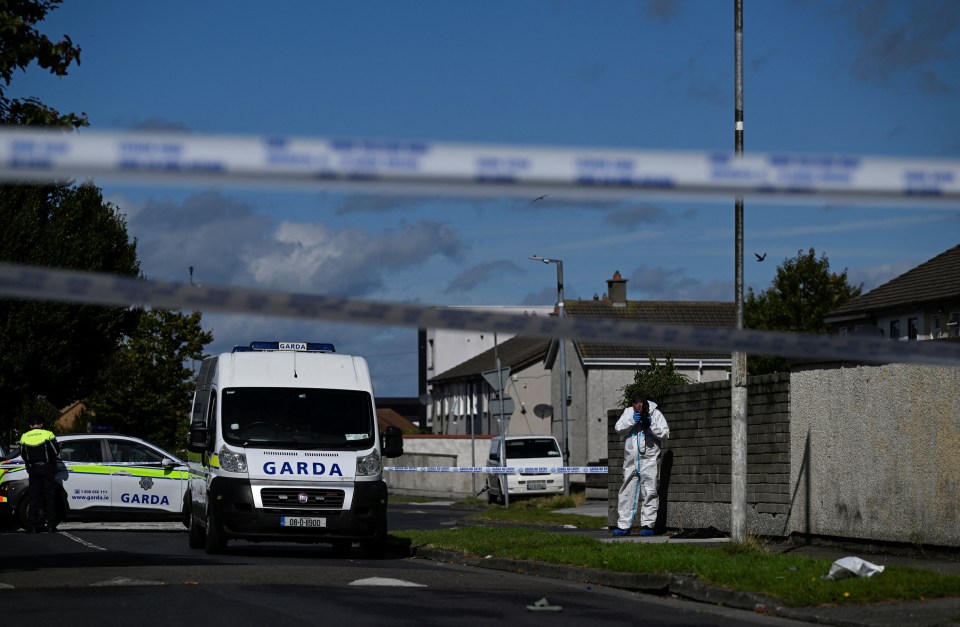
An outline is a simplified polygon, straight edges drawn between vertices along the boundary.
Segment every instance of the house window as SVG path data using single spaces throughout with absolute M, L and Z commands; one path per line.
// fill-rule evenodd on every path
M 889 335 L 890 340 L 900 340 L 900 320 L 891 320 L 889 327 L 890 330 Z
M 908 340 L 913 341 L 917 341 L 919 332 L 918 318 L 914 317 L 912 318 L 908 318 Z
M 960 312 L 952 312 L 950 315 L 949 321 L 947 325 L 947 332 L 948 336 L 953 337 L 960 337 Z
M 847 328 L 848 327 L 844 326 L 838 328 L 838 335 L 841 336 L 847 336 L 848 332 Z
M 931 339 L 938 339 L 941 335 L 941 319 L 939 314 L 933 314 L 931 317 Z

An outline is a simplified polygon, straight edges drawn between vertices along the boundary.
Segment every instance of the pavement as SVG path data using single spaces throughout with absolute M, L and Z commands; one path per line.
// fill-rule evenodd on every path
M 419 548 L 415 551 L 417 557 L 599 585 L 658 595 L 675 595 L 686 599 L 756 612 L 765 615 L 812 623 L 848 627 L 902 626 L 907 625 L 920 627 L 941 626 L 960 627 L 960 579 L 956 596 L 950 598 L 874 604 L 851 604 L 842 606 L 788 607 L 776 599 L 755 593 L 727 589 L 707 584 L 688 574 L 655 573 L 651 574 L 625 573 L 502 558 L 469 558 L 450 552 Z M 934 556 L 913 554 L 905 547 L 880 548 L 771 542 L 767 544 L 767 550 L 832 560 L 853 556 L 875 565 L 894 565 L 927 570 L 960 577 L 960 553 L 940 553 Z M 697 544 L 717 547 L 731 540 L 727 537 L 697 538 L 675 538 L 670 535 L 611 537 L 609 529 L 582 529 L 564 527 L 557 530 L 596 538 L 608 543 L 642 543 Z M 568 513 L 607 517 L 606 501 L 589 501 L 582 506 L 558 511 Z

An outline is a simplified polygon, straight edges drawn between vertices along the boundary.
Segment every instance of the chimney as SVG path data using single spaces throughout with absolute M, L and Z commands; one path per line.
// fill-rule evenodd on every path
M 626 287 L 627 279 L 623 279 L 619 271 L 616 270 L 612 278 L 607 280 L 608 286 L 608 291 L 611 304 L 615 307 L 627 307 L 627 296 Z

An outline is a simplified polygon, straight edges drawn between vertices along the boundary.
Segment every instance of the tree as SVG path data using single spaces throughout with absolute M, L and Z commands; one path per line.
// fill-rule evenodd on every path
M 819 334 L 830 331 L 823 319 L 828 312 L 861 295 L 863 285 L 851 286 L 848 281 L 846 268 L 842 273 L 832 273 L 825 253 L 818 258 L 813 247 L 807 252 L 799 251 L 794 259 L 787 259 L 779 266 L 771 287 L 757 295 L 749 287 L 744 304 L 744 326 L 751 329 L 801 332 Z M 788 370 L 787 360 L 780 357 L 750 355 L 748 359 L 748 372 L 755 375 Z
M 202 359 L 204 346 L 212 341 L 212 334 L 201 329 L 201 315 L 198 311 L 189 314 L 159 309 L 142 310 L 137 328 L 123 343 L 100 378 L 96 392 L 90 395 L 86 402 L 87 411 L 80 416 L 81 422 L 91 421 L 119 432 L 144 438 L 172 452 L 184 447 L 186 441 L 187 421 L 192 395 L 194 374 L 188 362 Z
M 121 339 L 135 328 L 138 314 L 129 308 L 82 305 L 0 298 L 0 410 L 5 434 L 22 426 L 27 402 L 41 395 L 59 408 L 76 401 L 92 390 L 98 371 L 117 348 Z M 100 190 L 92 185 L 68 186 L 61 185 L 31 186 L 0 185 L 0 262 L 103 272 L 135 277 L 140 275 L 135 242 L 129 241 L 125 220 L 110 203 L 104 202 Z
M 634 376 L 634 382 L 622 387 L 622 395 L 620 406 L 625 407 L 631 404 L 635 394 L 657 403 L 661 403 L 668 388 L 689 383 L 689 378 L 685 375 L 676 371 L 672 358 L 668 355 L 661 366 L 653 356 L 649 358 L 651 365 L 647 368 L 638 368 Z
M 61 114 L 55 109 L 33 98 L 11 99 L 7 97 L 6 92 L 17 70 L 25 71 L 32 61 L 59 78 L 67 75 L 69 68 L 73 62 L 79 65 L 81 48 L 74 45 L 67 35 L 55 43 L 36 29 L 35 25 L 60 4 L 61 0 L 17 0 L 0 4 L 0 104 L 0 123 L 51 126 L 74 128 L 88 125 L 86 114 Z

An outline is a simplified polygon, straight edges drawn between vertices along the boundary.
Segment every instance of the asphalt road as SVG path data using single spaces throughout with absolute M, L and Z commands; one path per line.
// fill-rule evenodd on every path
M 266 625 L 464 625 L 550 625 L 556 627 L 623 625 L 686 625 L 801 624 L 742 611 L 713 607 L 672 598 L 658 598 L 607 588 L 397 556 L 378 561 L 362 560 L 358 551 L 341 558 L 325 545 L 261 544 L 231 542 L 228 554 L 215 556 L 187 548 L 187 531 L 177 525 L 65 524 L 58 533 L 29 535 L 11 531 L 0 534 L 0 597 L 6 624 L 132 626 L 202 624 Z M 453 526 L 467 511 L 447 507 L 392 504 L 389 518 L 392 530 Z

